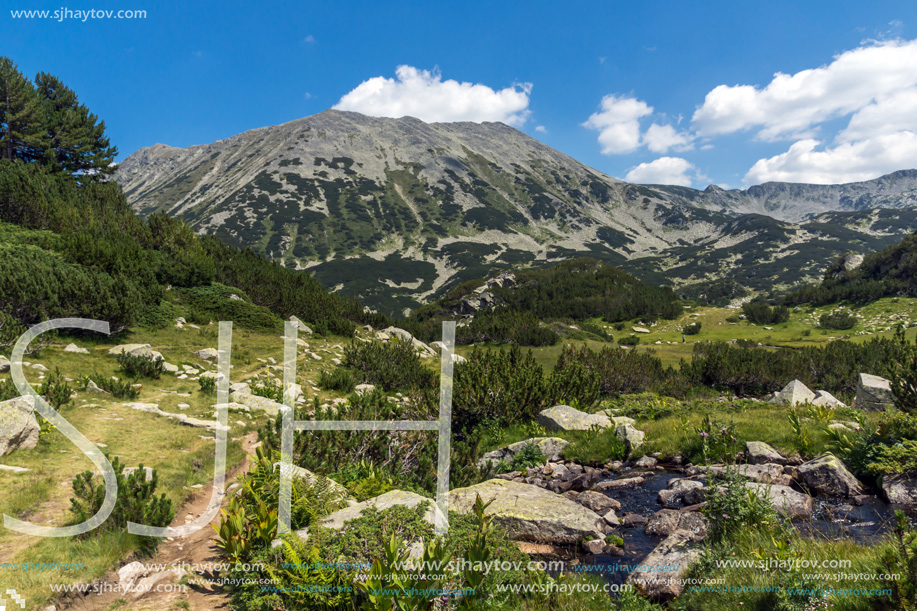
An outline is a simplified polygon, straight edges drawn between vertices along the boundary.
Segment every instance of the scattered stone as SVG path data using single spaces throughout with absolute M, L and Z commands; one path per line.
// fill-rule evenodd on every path
M 10 370 L 11 364 L 9 360 L 4 356 L 0 356 L 0 372 L 7 372 Z
M 450 491 L 449 509 L 464 514 L 469 513 L 478 495 L 486 502 L 493 499 L 486 512 L 493 516 L 495 522 L 506 530 L 511 538 L 559 544 L 576 544 L 587 538 L 601 537 L 604 530 L 604 521 L 601 516 L 573 501 L 533 485 L 494 479 L 476 485 Z
M 699 513 L 691 512 L 683 512 L 670 509 L 664 509 L 651 516 L 644 526 L 644 531 L 647 535 L 666 537 L 681 529 L 691 532 L 695 541 L 701 541 L 706 537 L 708 530 L 708 519 Z
M 878 376 L 864 373 L 859 373 L 858 382 L 854 407 L 859 409 L 870 411 L 884 411 L 891 407 L 894 407 L 894 397 L 892 393 L 889 380 Z
M 368 394 L 372 393 L 375 389 L 375 385 L 371 384 L 357 384 L 355 388 L 356 393 L 360 395 Z
M 746 443 L 746 452 L 749 464 L 762 464 L 769 463 L 785 465 L 788 461 L 776 451 L 773 447 L 766 443 L 759 441 L 750 441 Z
M 546 429 L 552 431 L 590 430 L 595 426 L 602 428 L 608 428 L 612 426 L 612 422 L 605 413 L 591 414 L 580 411 L 572 407 L 564 405 L 558 405 L 540 412 L 538 416 L 538 423 Z
M 703 488 L 704 484 L 700 481 L 687 479 L 673 479 L 668 482 L 667 489 L 660 490 L 657 496 L 657 501 L 664 507 L 671 509 L 677 508 L 687 503 L 686 496 L 690 491 Z
M 115 356 L 119 355 L 123 352 L 132 356 L 152 356 L 153 352 L 150 344 L 125 344 L 119 345 L 113 347 L 108 350 L 108 354 Z
M 240 403 L 254 409 L 265 411 L 269 416 L 276 416 L 286 407 L 282 404 L 267 398 L 244 392 L 239 391 L 231 393 L 230 398 L 232 402 Z
M 610 491 L 639 486 L 645 484 L 645 480 L 643 477 L 635 476 L 621 479 L 607 480 L 599 483 L 593 486 L 593 490 L 599 492 Z
M 17 450 L 31 449 L 37 445 L 40 429 L 33 413 L 34 407 L 34 399 L 30 394 L 0 402 L 0 457 Z
M 0 464 L 0 471 L 7 471 L 16 473 L 20 473 L 29 472 L 30 469 L 22 467 L 16 466 L 4 465 Z
M 635 333 L 641 333 L 646 334 L 650 333 L 650 330 L 645 328 L 646 327 L 633 326 L 632 329 Z
M 82 354 L 88 354 L 89 350 L 82 348 L 78 346 L 73 343 L 69 343 L 64 349 L 64 352 Z
M 142 562 L 135 561 L 121 567 L 118 571 L 119 583 L 126 585 L 132 583 L 138 579 L 147 575 L 148 571 L 146 567 Z
M 629 512 L 624 515 L 624 517 L 622 520 L 624 527 L 630 527 L 641 526 L 646 523 L 648 519 L 646 517 L 636 513 Z
M 176 365 L 167 362 L 163 362 L 163 370 L 166 372 L 175 374 L 179 372 L 179 367 Z
M 103 394 L 110 394 L 98 386 L 95 382 L 90 379 L 87 383 L 85 390 L 88 392 L 91 392 Z
M 611 510 L 616 510 L 621 508 L 621 503 L 618 501 L 598 492 L 592 491 L 584 491 L 576 495 L 576 502 L 599 514 L 604 514 Z
M 219 356 L 218 350 L 214 348 L 207 348 L 195 352 L 194 354 L 200 358 L 204 360 L 217 360 Z
M 655 458 L 650 456 L 643 456 L 635 463 L 635 467 L 639 468 L 648 469 L 652 469 L 656 467 L 659 461 Z

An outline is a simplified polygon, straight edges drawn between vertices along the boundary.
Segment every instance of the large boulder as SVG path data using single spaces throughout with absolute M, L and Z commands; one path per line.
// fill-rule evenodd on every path
M 88 354 L 89 350 L 80 347 L 73 343 L 69 343 L 64 349 L 64 352 L 80 354 Z
M 313 330 L 297 317 L 295 315 L 291 315 L 289 319 L 293 326 L 301 332 L 308 334 L 312 334 Z
M 605 521 L 598 514 L 575 502 L 534 485 L 497 479 L 493 479 L 476 485 L 452 490 L 449 497 L 449 509 L 462 514 L 470 513 L 478 494 L 484 502 L 493 500 L 485 512 L 493 516 L 494 522 L 504 528 L 512 539 L 571 545 L 576 544 L 586 539 L 592 539 L 603 536 Z
M 277 416 L 285 406 L 282 404 L 267 398 L 252 394 L 240 391 L 232 392 L 229 399 L 233 402 L 240 403 L 254 409 L 265 411 L 269 416 Z
M 778 404 L 783 404 L 793 406 L 801 404 L 810 403 L 816 398 L 816 395 L 798 379 L 795 379 L 789 383 L 770 400 L 771 403 Z
M 607 415 L 603 413 L 589 414 L 566 405 L 558 405 L 541 411 L 538 416 L 538 421 L 541 426 L 550 431 L 589 430 L 595 426 L 602 428 L 610 428 L 613 424 Z
M 535 444 L 545 456 L 547 461 L 556 461 L 560 460 L 560 453 L 570 442 L 557 437 L 538 437 L 514 443 L 502 448 L 486 453 L 478 462 L 478 466 L 485 466 L 488 461 L 495 465 L 502 461 L 509 463 L 517 453 L 530 444 Z
M 627 450 L 629 456 L 641 446 L 642 446 L 645 440 L 645 433 L 629 424 L 621 424 L 615 430 L 615 434 L 618 439 L 625 442 Z
M 882 478 L 881 487 L 885 495 L 890 503 L 898 504 L 917 505 L 917 474 L 911 473 L 907 474 L 886 475 Z
M 856 408 L 868 411 L 884 411 L 894 406 L 894 399 L 889 380 L 878 376 L 864 373 L 859 373 L 855 403 Z
M 863 493 L 862 485 L 845 466 L 842 461 L 829 452 L 827 452 L 814 459 L 800 465 L 797 469 L 798 476 L 808 490 L 820 495 L 839 496 L 855 496 Z
M 782 513 L 792 520 L 797 519 L 807 519 L 812 517 L 814 510 L 814 501 L 812 497 L 806 494 L 798 492 L 787 486 L 752 482 L 748 482 L 745 487 L 767 499 L 775 510 Z
M 219 356 L 218 350 L 214 348 L 205 348 L 194 353 L 195 355 L 204 360 L 217 360 Z
M 658 545 L 639 565 L 645 569 L 632 572 L 627 581 L 648 598 L 658 601 L 668 601 L 680 595 L 684 589 L 684 578 L 691 564 L 697 561 L 701 556 L 702 548 L 697 542 L 694 533 L 687 530 L 676 530 Z M 656 567 L 663 567 L 670 570 L 660 570 Z
M 37 444 L 40 432 L 40 428 L 33 413 L 34 407 L 34 397 L 27 395 L 0 402 L 0 456 L 8 454 L 16 450 L 34 448 Z
M 783 465 L 787 465 L 787 460 L 781 455 L 771 446 L 765 442 L 757 441 L 750 441 L 746 443 L 746 450 L 748 462 L 752 464 L 763 464 L 767 463 Z

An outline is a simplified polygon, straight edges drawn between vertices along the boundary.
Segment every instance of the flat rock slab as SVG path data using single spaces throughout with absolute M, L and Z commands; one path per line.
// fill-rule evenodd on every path
M 757 441 L 750 441 L 746 443 L 746 450 L 749 464 L 762 464 L 769 463 L 783 465 L 787 465 L 787 460 L 781 455 L 771 446 L 765 442 Z
M 549 431 L 562 431 L 589 430 L 596 426 L 600 428 L 609 428 L 614 425 L 605 413 L 589 414 L 565 405 L 558 405 L 540 412 L 538 416 L 538 423 Z
M 504 528 L 512 539 L 516 539 L 574 546 L 585 539 L 594 539 L 603 535 L 604 521 L 600 515 L 567 498 L 533 485 L 497 479 L 493 479 L 473 486 L 452 490 L 449 497 L 449 509 L 464 514 L 471 513 L 477 495 L 485 502 L 494 499 L 485 512 L 494 517 L 494 522 Z

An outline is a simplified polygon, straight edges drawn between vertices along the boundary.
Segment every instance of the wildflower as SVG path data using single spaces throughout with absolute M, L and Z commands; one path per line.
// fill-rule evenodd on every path
M 701 432 L 700 435 L 703 438 L 705 438 L 709 436 L 709 434 L 705 432 Z
M 721 434 L 726 435 L 728 431 L 727 432 L 727 428 L 722 428 L 721 430 Z
M 722 516 L 725 520 L 726 518 L 727 520 L 728 516 L 727 514 L 723 514 Z

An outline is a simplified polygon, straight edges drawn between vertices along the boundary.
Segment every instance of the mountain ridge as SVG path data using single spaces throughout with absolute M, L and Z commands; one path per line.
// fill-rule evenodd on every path
M 608 176 L 502 123 L 425 123 L 415 118 L 387 119 L 333 110 L 278 125 L 250 130 L 213 143 L 180 148 L 159 145 L 139 150 L 121 163 L 115 175 L 135 210 L 142 215 L 163 212 L 183 218 L 199 233 L 210 233 L 236 246 L 251 247 L 290 267 L 311 270 L 325 285 L 393 314 L 414 308 L 462 281 L 518 266 L 541 265 L 578 256 L 592 256 L 648 277 L 661 274 L 673 285 L 707 279 L 711 272 L 704 260 L 717 261 L 720 276 L 762 261 L 782 259 L 819 240 L 833 242 L 833 248 L 815 248 L 814 257 L 835 257 L 841 250 L 876 250 L 914 226 L 917 216 L 905 194 L 878 213 L 871 208 L 825 212 L 834 216 L 797 223 L 761 216 L 758 201 L 744 191 L 630 184 Z M 800 269 L 775 269 L 768 280 L 798 282 Z M 750 260 L 736 264 L 735 245 L 743 245 Z M 811 262 L 802 276 L 814 277 L 819 272 Z

